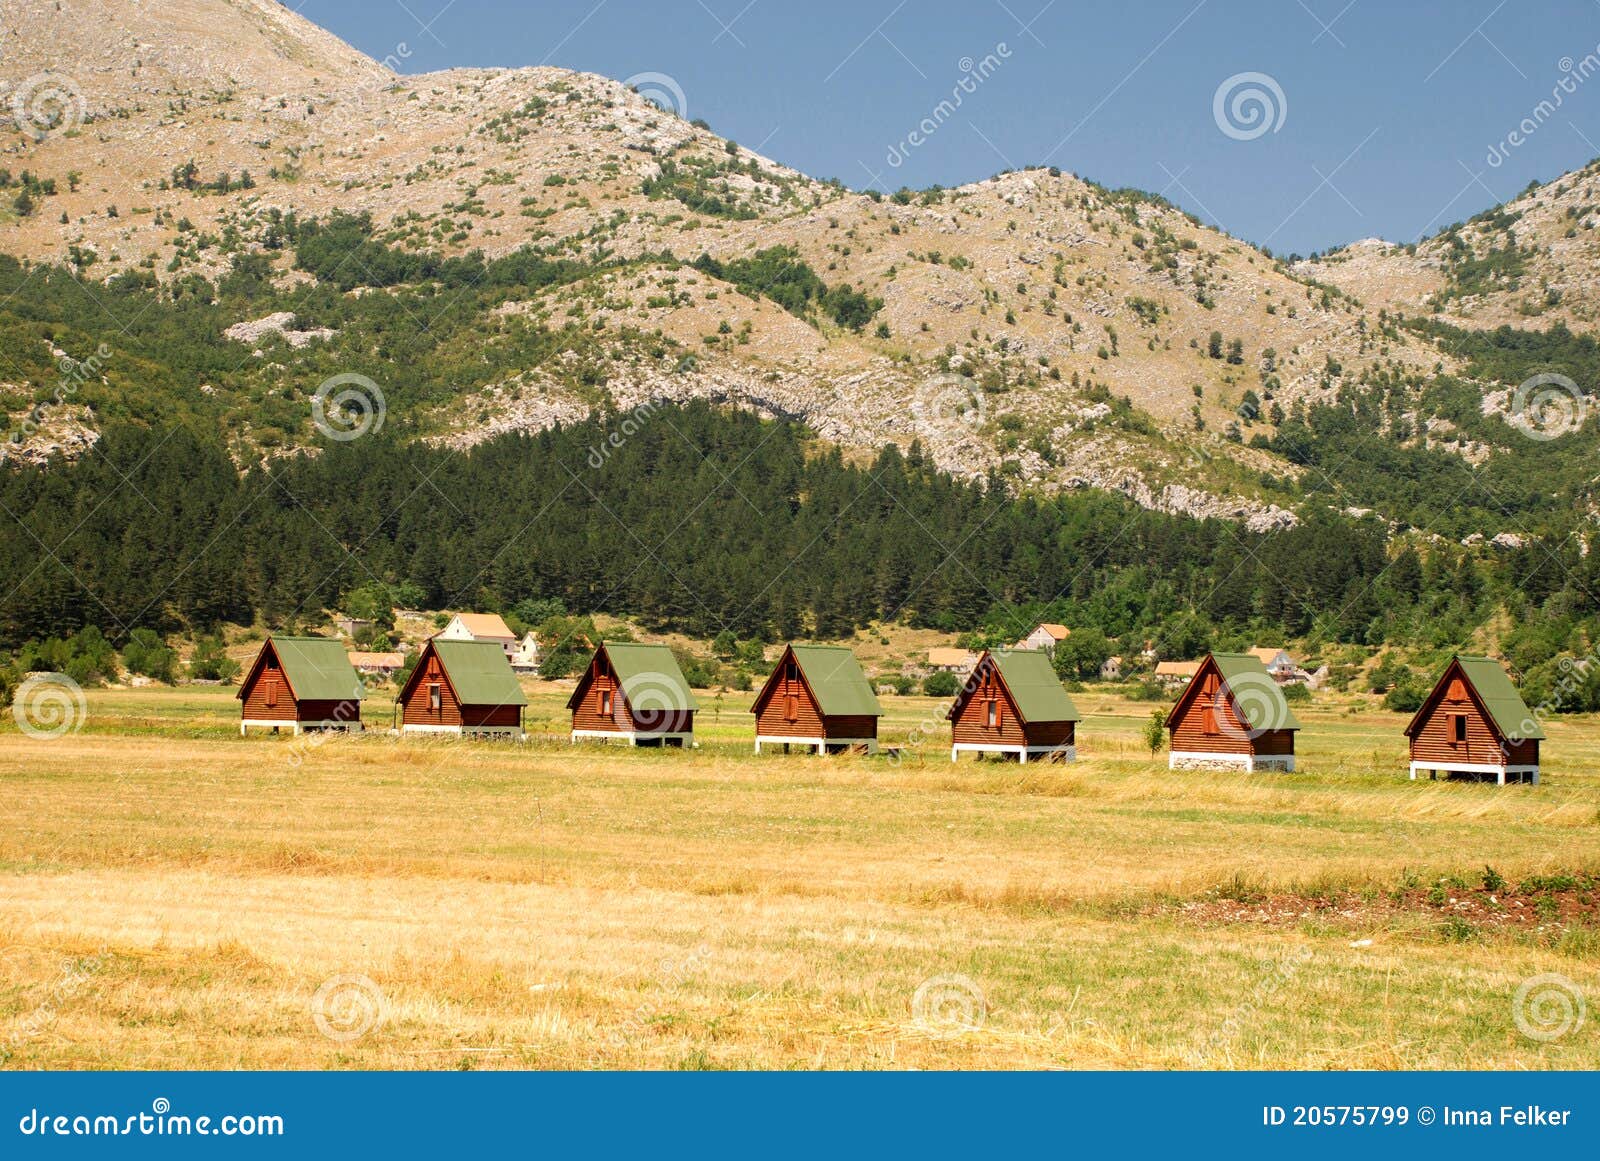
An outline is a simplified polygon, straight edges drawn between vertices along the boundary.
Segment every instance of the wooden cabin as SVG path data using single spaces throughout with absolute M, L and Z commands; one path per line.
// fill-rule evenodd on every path
M 947 715 L 952 724 L 952 763 L 962 751 L 1014 756 L 1021 764 L 1037 757 L 1056 762 L 1075 760 L 1075 725 L 1082 718 L 1055 672 L 1050 657 L 1042 651 L 1003 650 L 983 653 L 959 692 Z
M 395 701 L 400 733 L 435 733 L 509 736 L 523 741 L 522 713 L 528 701 L 511 668 L 502 644 L 495 641 L 448 640 L 436 636 L 427 642 Z
M 763 744 L 782 744 L 786 753 L 793 744 L 813 747 L 819 755 L 851 749 L 877 752 L 877 725 L 883 711 L 854 654 L 846 647 L 789 644 L 751 707 L 756 719 L 755 752 L 760 754 Z
M 1199 663 L 1196 672 L 1180 694 L 1165 722 L 1170 734 L 1169 769 L 1188 768 L 1241 767 L 1249 773 L 1262 768 L 1292 772 L 1295 768 L 1295 732 L 1301 727 L 1281 689 L 1259 659 L 1248 654 L 1211 653 Z
M 671 649 L 664 645 L 603 642 L 597 649 L 567 704 L 572 713 L 572 739 L 620 739 L 635 745 L 691 747 L 697 701 Z
M 241 736 L 252 726 L 277 731 L 287 726 L 297 735 L 305 729 L 363 729 L 359 710 L 364 688 L 341 643 L 334 638 L 271 636 L 266 639 L 247 672 L 236 697 L 242 702 Z
M 1495 775 L 1497 783 L 1504 786 L 1510 777 L 1539 783 L 1539 745 L 1545 734 L 1500 664 L 1487 657 L 1454 656 L 1404 731 L 1410 740 L 1410 778 L 1416 779 L 1419 771 L 1426 770 L 1435 778 L 1438 774 Z

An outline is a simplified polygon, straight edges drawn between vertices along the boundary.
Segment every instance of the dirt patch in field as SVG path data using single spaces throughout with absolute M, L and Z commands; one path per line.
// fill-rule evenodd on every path
M 1407 917 L 1433 917 L 1443 921 L 1469 924 L 1474 928 L 1536 932 L 1600 926 L 1600 876 L 1586 875 L 1552 876 L 1517 885 L 1495 882 L 1474 884 L 1447 877 L 1430 884 L 1408 884 L 1387 892 L 1357 891 L 1313 895 L 1290 892 L 1241 893 L 1225 889 L 1176 905 L 1177 912 L 1202 925 L 1259 924 L 1277 927 L 1313 921 L 1370 925 Z

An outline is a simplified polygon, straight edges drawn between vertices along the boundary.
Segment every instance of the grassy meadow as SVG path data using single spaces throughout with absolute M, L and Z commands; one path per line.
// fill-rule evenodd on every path
M 530 680 L 529 744 L 391 739 L 386 698 L 368 703 L 364 737 L 239 737 L 231 689 L 90 690 L 81 729 L 50 740 L 25 736 L 6 714 L 0 735 L 0 1066 L 11 1068 L 1009 1068 L 1020 1067 L 1595 1068 L 1600 1063 L 1600 720 L 1579 717 L 1552 723 L 1540 787 L 1406 780 L 1401 717 L 1334 694 L 1301 708 L 1300 774 L 1169 773 L 1139 738 L 1152 707 L 1099 688 L 1080 692 L 1079 762 L 1067 767 L 949 759 L 942 701 L 887 697 L 882 739 L 907 746 L 901 759 L 750 753 L 749 694 L 703 695 L 698 750 L 683 753 L 566 742 L 563 686 Z

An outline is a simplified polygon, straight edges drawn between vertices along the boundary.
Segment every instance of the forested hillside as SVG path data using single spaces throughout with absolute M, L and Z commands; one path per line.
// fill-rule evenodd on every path
M 570 609 L 631 615 L 647 628 L 773 640 L 799 636 L 840 637 L 872 621 L 892 619 L 1005 641 L 1046 613 L 1080 628 L 1098 628 L 1134 652 L 1150 640 L 1168 657 L 1252 639 L 1306 639 L 1313 649 L 1347 643 L 1444 648 L 1462 644 L 1502 607 L 1523 623 L 1512 643 L 1536 666 L 1590 636 L 1599 607 L 1600 565 L 1571 546 L 1471 549 L 1446 543 L 1389 546 L 1382 521 L 1320 513 L 1293 529 L 1253 534 L 1229 522 L 1171 518 L 1107 495 L 1017 496 L 1001 477 L 965 484 L 931 467 L 915 445 L 906 456 L 890 446 L 870 464 L 853 465 L 792 422 L 772 422 L 698 403 L 598 418 L 536 435 L 509 434 L 465 452 L 419 446 L 383 432 L 238 474 L 217 440 L 180 426 L 166 432 L 117 427 L 79 462 L 0 474 L 0 574 L 12 579 L 0 607 L 0 630 L 8 647 L 94 625 L 117 640 L 136 627 L 205 632 L 225 622 L 317 627 L 353 588 L 404 585 L 430 606 L 508 609 L 529 599 L 558 598 Z

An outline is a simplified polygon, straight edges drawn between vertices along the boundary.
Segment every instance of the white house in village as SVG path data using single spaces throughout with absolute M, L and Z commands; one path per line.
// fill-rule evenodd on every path
M 463 641 L 486 641 L 500 645 L 509 660 L 518 650 L 518 640 L 502 617 L 497 614 L 457 613 L 437 636 L 441 639 Z
M 1284 649 L 1272 647 L 1252 647 L 1245 652 L 1261 661 L 1274 681 L 1281 684 L 1305 682 L 1309 676 Z
M 1070 636 L 1070 630 L 1064 625 L 1052 623 L 1039 623 L 1030 633 L 1015 644 L 1012 648 L 1020 650 L 1041 650 L 1051 654 L 1059 643 Z
M 541 658 L 540 646 L 534 633 L 529 630 L 509 657 L 514 671 L 520 673 L 530 673 L 537 672 Z

